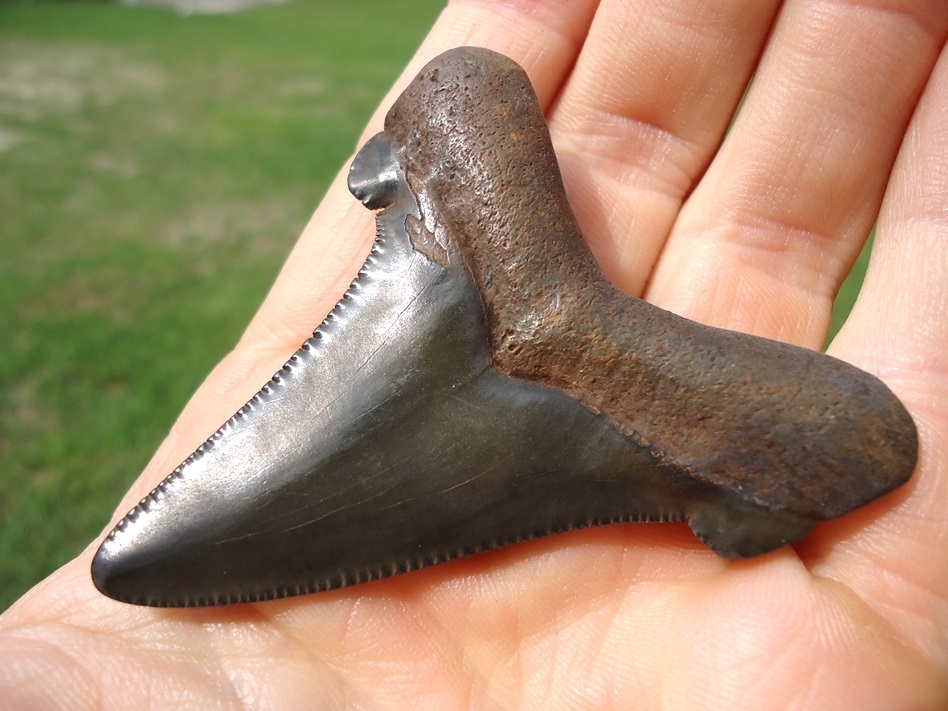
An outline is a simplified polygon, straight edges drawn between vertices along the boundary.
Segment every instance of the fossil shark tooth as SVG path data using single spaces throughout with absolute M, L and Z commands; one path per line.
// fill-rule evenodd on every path
M 258 393 L 114 527 L 94 558 L 91 576 L 102 593 L 126 602 L 158 606 L 210 605 L 271 599 L 367 581 L 557 531 L 609 522 L 687 520 L 697 536 L 720 555 L 738 558 L 764 553 L 801 538 L 817 521 L 840 516 L 904 484 L 915 466 L 918 439 L 911 417 L 880 380 L 829 356 L 781 343 L 695 324 L 619 292 L 605 280 L 583 242 L 565 196 L 546 125 L 527 77 L 513 61 L 487 50 L 460 47 L 432 60 L 393 105 L 383 131 L 364 146 L 350 169 L 350 190 L 377 215 L 377 241 L 357 278 L 319 329 Z

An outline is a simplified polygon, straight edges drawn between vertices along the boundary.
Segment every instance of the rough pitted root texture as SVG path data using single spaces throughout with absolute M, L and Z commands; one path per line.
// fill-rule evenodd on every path
M 904 482 L 913 471 L 917 452 L 916 431 L 910 416 L 881 381 L 836 359 L 798 347 L 696 324 L 617 291 L 603 276 L 585 244 L 568 203 L 542 111 L 525 73 L 514 61 L 487 50 L 462 47 L 432 61 L 399 98 L 387 116 L 385 130 L 397 147 L 398 157 L 413 189 L 426 195 L 419 203 L 438 214 L 423 217 L 442 226 L 478 285 L 489 327 L 494 363 L 505 373 L 565 390 L 592 409 L 607 414 L 623 432 L 697 479 L 764 506 L 818 519 L 841 515 Z
M 582 238 L 566 197 L 545 120 L 526 74 L 515 62 L 486 50 L 466 48 L 425 69 L 393 106 L 386 119 L 386 131 L 403 150 L 401 156 L 407 174 L 416 176 L 439 201 L 439 218 L 450 221 L 449 228 L 481 292 L 490 324 L 497 365 L 507 371 L 542 373 L 542 363 L 532 363 L 543 354 L 533 352 L 553 329 L 569 332 L 575 325 L 568 322 L 569 314 L 588 311 L 591 290 L 600 289 L 601 274 Z M 564 290 L 564 283 L 578 288 Z

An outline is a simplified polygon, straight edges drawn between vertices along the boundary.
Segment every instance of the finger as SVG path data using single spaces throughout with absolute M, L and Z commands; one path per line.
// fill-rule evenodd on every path
M 704 178 L 684 207 L 651 282 L 647 297 L 667 308 L 700 321 L 817 347 L 821 346 L 830 318 L 832 299 L 875 220 L 889 172 L 911 112 L 948 31 L 948 6 L 941 0 L 824 3 L 807 0 L 793 0 L 785 4 L 736 122 Z
M 779 3 L 754 0 L 720 0 L 688 4 L 673 0 L 608 0 L 601 4 L 581 55 L 551 119 L 551 129 L 571 204 L 588 241 L 608 278 L 629 293 L 640 294 L 685 197 L 709 163 L 750 76 Z
M 265 301 L 234 351 L 226 357 L 203 383 L 120 508 L 121 513 L 138 500 L 177 465 L 253 395 L 309 335 L 344 292 L 368 254 L 374 234 L 373 217 L 346 189 L 347 164 L 340 172 L 308 224 Z M 501 51 L 522 64 L 529 72 L 543 103 L 549 104 L 576 58 L 596 5 L 592 0 L 563 3 L 552 0 L 525 2 L 492 2 L 457 0 L 444 10 L 415 56 L 371 120 L 365 137 L 381 129 L 382 118 L 390 103 L 425 63 L 448 48 L 466 44 L 479 45 Z
M 944 50 L 902 146 L 880 217 L 866 281 L 851 315 L 829 351 L 882 377 L 910 409 L 919 429 L 920 461 L 913 478 L 903 490 L 868 510 L 829 525 L 835 535 L 848 537 L 847 546 L 808 550 L 815 572 L 839 579 L 857 589 L 898 630 L 948 669 L 948 651 L 945 647 L 944 622 L 948 615 L 948 568 L 943 554 L 948 536 L 948 293 L 948 53 Z

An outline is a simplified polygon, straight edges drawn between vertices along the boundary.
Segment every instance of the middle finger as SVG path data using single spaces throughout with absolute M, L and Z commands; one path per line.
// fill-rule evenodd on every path
M 629 293 L 640 294 L 683 201 L 711 159 L 758 58 L 779 2 L 755 0 L 714 0 L 700 3 L 675 0 L 603 0 L 598 9 L 573 73 L 550 117 L 551 131 L 570 201 L 582 229 L 605 274 L 618 286 Z

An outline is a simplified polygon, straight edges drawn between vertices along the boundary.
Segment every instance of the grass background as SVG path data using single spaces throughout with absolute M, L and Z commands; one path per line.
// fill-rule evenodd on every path
M 169 10 L 90 2 L 1 3 L 0 17 L 0 399 L 0 610 L 84 547 L 102 529 L 123 492 L 141 470 L 186 401 L 212 366 L 234 345 L 333 175 L 354 147 L 360 129 L 438 13 L 443 0 L 411 0 L 394 8 L 384 0 L 298 0 L 230 15 L 184 16 Z M 837 324 L 858 291 L 865 255 L 839 301 Z
M 363 124 L 435 19 L 443 0 L 401 2 L 397 12 L 384 0 L 298 0 L 230 15 L 182 15 L 170 10 L 90 2 L 0 3 L 0 399 L 0 609 L 83 548 L 102 529 L 121 496 L 149 459 L 183 405 L 213 365 L 235 344 L 332 177 L 353 149 Z

